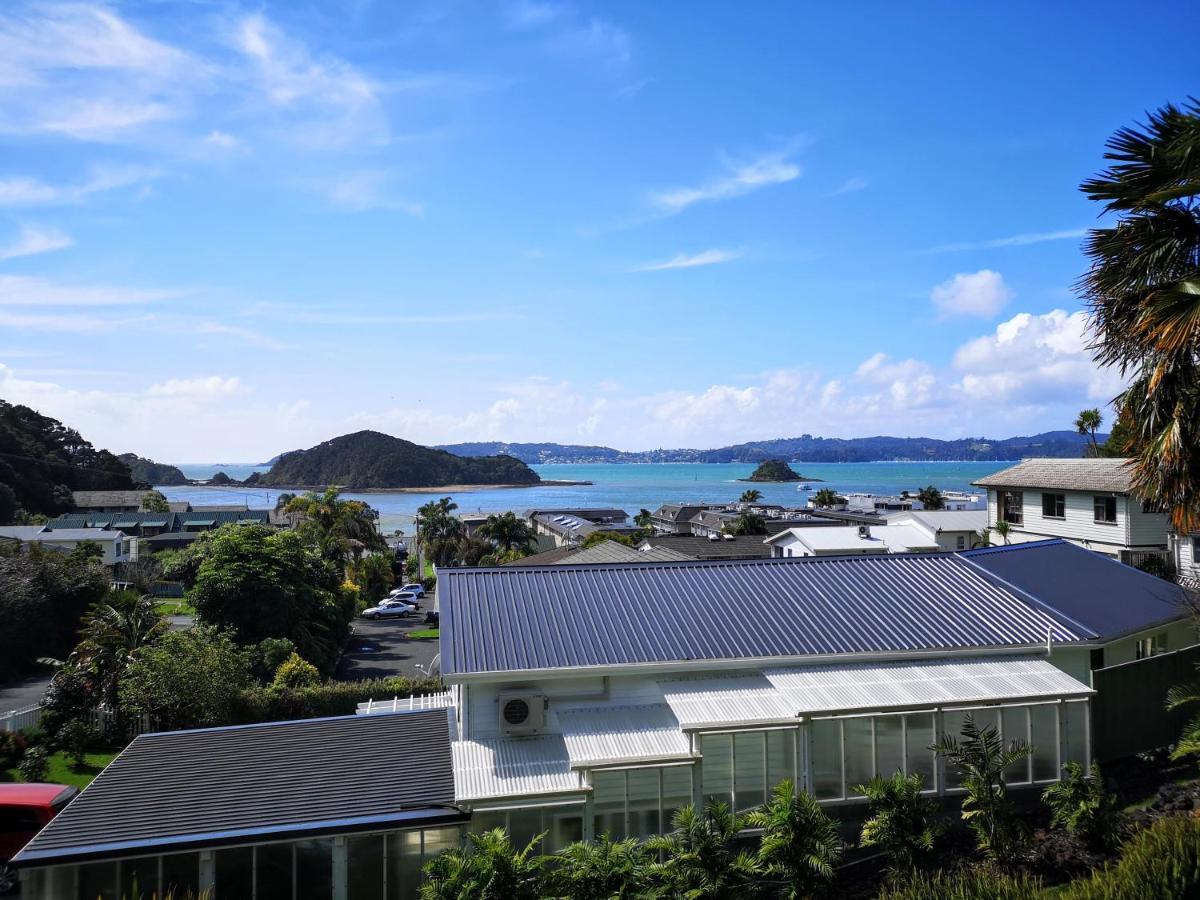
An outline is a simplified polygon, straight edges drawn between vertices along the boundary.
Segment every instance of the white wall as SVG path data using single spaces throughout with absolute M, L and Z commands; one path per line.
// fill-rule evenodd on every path
M 1103 494 L 1073 491 L 1049 491 L 1045 493 L 1062 493 L 1065 498 L 1065 517 L 1060 519 L 1043 516 L 1042 490 L 1024 489 L 1022 502 L 1023 524 L 1012 526 L 1009 543 L 1019 543 L 1053 537 L 1062 538 L 1114 556 L 1119 549 L 1131 547 L 1166 547 L 1167 519 L 1162 513 L 1142 513 L 1140 500 L 1125 496 L 1117 496 L 1116 524 L 1095 522 L 1094 497 Z M 988 489 L 988 522 L 993 526 L 999 521 L 997 489 Z M 993 536 L 993 542 L 1000 542 Z
M 1174 556 L 1177 572 L 1180 576 L 1200 579 L 1200 555 L 1196 551 L 1196 542 L 1200 542 L 1200 535 L 1175 535 L 1174 540 L 1175 552 Z

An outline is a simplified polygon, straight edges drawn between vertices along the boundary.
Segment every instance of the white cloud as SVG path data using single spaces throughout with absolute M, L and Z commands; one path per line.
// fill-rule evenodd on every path
M 147 316 L 123 317 L 102 317 L 91 315 L 68 313 L 41 314 L 37 313 L 10 313 L 0 310 L 0 327 L 10 328 L 25 331 L 60 333 L 104 333 L 146 324 L 153 321 L 153 317 Z
M 37 308 L 52 306 L 120 306 L 147 304 L 180 296 L 180 292 L 171 290 L 130 288 L 111 286 L 69 284 L 36 277 L 5 275 L 0 275 L 0 306 L 27 306 Z
M 986 268 L 974 273 L 958 273 L 951 279 L 936 286 L 931 293 L 932 302 L 946 315 L 971 315 L 985 317 L 992 317 L 1014 296 L 999 273 Z
M 1047 242 L 1082 238 L 1087 232 L 1086 227 L 1049 232 L 1019 234 L 1006 237 L 974 242 L 962 242 L 943 245 L 930 249 L 927 253 L 938 253 L 1032 245 Z
M 424 209 L 421 204 L 394 197 L 389 187 L 390 176 L 387 172 L 370 170 L 347 173 L 323 181 L 319 187 L 334 208 L 346 212 L 361 212 L 373 210 L 399 211 L 418 218 L 424 216 Z
M 92 195 L 128 187 L 145 186 L 162 175 L 160 170 L 142 166 L 97 166 L 92 169 L 90 175 L 84 180 L 75 184 L 56 185 L 34 178 L 18 176 L 0 180 L 0 207 L 26 207 L 76 204 L 82 202 Z
M 562 4 L 537 0 L 516 0 L 505 5 L 503 11 L 504 20 L 507 27 L 516 30 L 532 29 L 546 25 L 563 17 L 570 10 Z
M 649 272 L 675 269 L 699 267 L 723 263 L 739 259 L 743 254 L 739 251 L 716 249 L 710 249 L 699 253 L 691 254 L 680 253 L 667 260 L 655 263 L 647 264 L 633 268 L 631 272 Z
M 848 179 L 838 187 L 828 193 L 830 197 L 861 191 L 869 187 L 869 182 L 864 178 L 855 176 Z
M 67 248 L 73 245 L 73 239 L 64 232 L 54 228 L 23 225 L 14 240 L 7 245 L 0 247 L 0 261 L 45 253 Z
M 598 18 L 592 18 L 584 24 L 566 29 L 548 40 L 547 46 L 551 52 L 570 61 L 590 65 L 602 75 L 609 77 L 621 75 L 632 58 L 632 40 L 627 32 L 614 24 Z
M 151 385 L 147 390 L 148 395 L 167 397 L 201 399 L 221 398 L 243 393 L 244 389 L 237 377 L 214 376 L 183 379 L 172 379 Z
M 786 183 L 799 178 L 802 173 L 800 166 L 789 160 L 786 152 L 761 156 L 747 163 L 730 165 L 726 175 L 697 186 L 676 188 L 657 193 L 652 196 L 652 204 L 665 214 L 675 214 L 697 203 L 715 201 L 739 197 L 772 185 Z

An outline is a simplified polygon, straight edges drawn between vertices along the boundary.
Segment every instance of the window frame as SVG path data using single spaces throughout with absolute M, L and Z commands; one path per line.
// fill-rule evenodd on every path
M 1065 502 L 1066 493 L 1046 492 L 1042 492 L 1042 517 L 1046 519 L 1065 520 L 1065 513 L 1066 509 Z M 1052 509 L 1061 511 L 1055 512 L 1047 512 L 1048 500 L 1052 503 Z
M 1023 515 L 1024 491 L 1002 490 L 997 493 L 997 517 L 998 521 L 1017 526 L 1023 526 Z
M 1112 525 L 1118 525 L 1118 520 L 1117 497 L 1114 495 L 1093 495 L 1093 520 L 1095 524 Z M 1107 518 L 1107 512 L 1110 504 L 1112 509 L 1112 519 Z M 1105 517 L 1101 519 L 1101 506 L 1103 503 Z

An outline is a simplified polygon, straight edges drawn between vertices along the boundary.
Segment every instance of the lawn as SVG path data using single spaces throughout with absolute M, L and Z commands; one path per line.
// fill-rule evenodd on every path
M 48 768 L 45 781 L 49 783 L 70 785 L 83 790 L 116 756 L 119 751 L 118 750 L 85 753 L 85 764 L 77 769 L 65 753 L 57 752 L 48 757 Z M 16 767 L 0 772 L 0 781 L 20 781 Z
M 411 631 L 407 633 L 407 638 L 417 640 L 438 639 L 440 636 L 440 630 L 436 628 L 431 629 L 420 629 Z
M 157 614 L 161 616 L 188 615 L 195 615 L 195 610 L 190 601 L 185 598 L 178 599 L 165 599 L 158 602 L 155 608 Z

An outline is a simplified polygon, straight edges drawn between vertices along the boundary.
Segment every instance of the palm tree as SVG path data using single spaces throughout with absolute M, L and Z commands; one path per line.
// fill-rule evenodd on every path
M 739 503 L 751 504 L 759 501 L 762 497 L 761 491 L 757 489 L 748 489 L 742 493 Z
M 1005 774 L 1012 766 L 1028 758 L 1033 750 L 1024 741 L 1014 740 L 1006 747 L 995 728 L 990 725 L 981 728 L 976 724 L 972 712 L 965 715 L 960 739 L 945 734 L 931 749 L 945 758 L 948 763 L 959 771 L 966 793 L 962 805 L 962 818 L 975 833 L 978 848 L 990 858 L 1003 862 L 1013 860 L 1024 846 L 1026 836 L 1023 825 L 1016 817 L 1007 793 Z
M 511 555 L 516 551 L 523 551 L 521 555 L 527 555 L 531 548 L 535 539 L 533 530 L 525 520 L 516 516 L 511 510 L 499 515 L 489 515 L 477 531 L 480 536 L 490 540 L 504 555 Z
M 449 496 L 424 504 L 418 509 L 416 517 L 419 539 L 425 553 L 436 565 L 443 566 L 448 564 L 455 556 L 459 548 L 459 542 L 465 530 L 461 519 L 452 514 L 458 507 Z
M 1080 185 L 1083 192 L 1119 218 L 1113 227 L 1091 229 L 1084 248 L 1092 262 L 1079 287 L 1090 307 L 1096 334 L 1093 346 L 1097 360 L 1133 377 L 1129 387 L 1115 400 L 1119 413 L 1130 418 L 1134 490 L 1145 500 L 1156 502 L 1170 511 L 1176 528 L 1183 533 L 1200 528 L 1200 393 L 1200 202 L 1200 103 L 1192 99 L 1182 108 L 1169 104 L 1149 115 L 1145 125 L 1120 129 L 1106 144 L 1111 167 Z
M 480 834 L 469 834 L 467 847 L 447 850 L 424 866 L 425 877 L 420 887 L 421 900 L 459 900 L 466 897 L 475 900 L 536 900 L 541 896 L 540 883 L 545 858 L 536 852 L 543 835 L 536 836 L 524 849 L 516 850 L 504 829 L 496 829 Z
M 660 855 L 661 860 L 648 866 L 648 875 L 653 883 L 662 888 L 668 897 L 685 897 L 691 900 L 721 900 L 728 897 L 753 897 L 758 890 L 761 871 L 755 855 L 736 849 L 742 822 L 724 802 L 709 801 L 701 812 L 689 804 L 678 811 L 673 818 L 673 831 L 667 835 L 651 837 L 643 843 L 646 850 Z
M 768 533 L 767 525 L 763 517 L 751 512 L 743 512 L 732 521 L 726 528 L 727 533 L 738 536 L 749 536 L 764 535 Z
M 645 879 L 649 858 L 635 838 L 615 842 L 606 834 L 593 841 L 581 841 L 571 844 L 556 855 L 557 866 L 552 869 L 549 879 L 553 896 L 571 900 L 630 900 L 643 896 L 645 891 Z
M 140 596 L 132 592 L 119 592 L 90 607 L 82 620 L 81 639 L 72 654 L 70 662 L 90 673 L 101 701 L 113 712 L 118 712 L 118 684 L 137 650 L 152 643 L 169 630 L 169 621 L 158 613 L 154 599 L 149 596 Z
M 822 488 L 813 494 L 812 500 L 815 506 L 819 508 L 828 508 L 839 504 L 846 501 L 840 497 L 831 488 Z
M 936 821 L 937 803 L 923 794 L 924 779 L 920 772 L 907 776 L 898 771 L 888 778 L 876 777 L 866 784 L 853 788 L 868 799 L 868 817 L 862 827 L 860 845 L 866 847 L 878 847 L 888 856 L 892 873 L 898 875 L 911 872 L 929 861 L 941 827 Z
M 1171 711 L 1200 703 L 1200 676 L 1190 681 L 1173 686 L 1168 692 L 1166 700 L 1166 708 Z M 1200 754 L 1200 714 L 1186 724 L 1172 754 L 1172 759 L 1180 759 Z
M 1097 441 L 1096 434 L 1104 421 L 1098 408 L 1081 410 L 1074 423 L 1075 427 L 1078 434 L 1088 437 L 1090 442 L 1089 455 L 1094 456 L 1100 456 L 1100 449 Z
M 993 525 L 989 529 L 995 531 L 1002 539 L 1005 545 L 1009 545 L 1009 537 L 1011 533 L 1011 524 L 1005 521 L 1000 521 Z
M 766 805 L 746 815 L 745 824 L 763 830 L 758 858 L 768 878 L 778 882 L 779 895 L 790 900 L 810 896 L 832 877 L 834 868 L 843 853 L 837 824 L 825 811 L 813 796 L 804 791 L 797 794 L 791 781 L 786 779 L 774 787 Z
M 932 484 L 922 488 L 918 492 L 917 499 L 921 502 L 924 509 L 932 511 L 941 510 L 945 508 L 945 501 L 939 489 Z
M 644 531 L 649 532 L 653 531 L 653 515 L 648 509 L 642 508 L 634 517 L 634 522 L 638 527 Z

